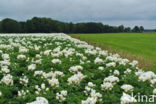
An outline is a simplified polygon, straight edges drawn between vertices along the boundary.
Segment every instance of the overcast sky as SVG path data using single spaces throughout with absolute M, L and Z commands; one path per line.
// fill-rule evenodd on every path
M 97 22 L 101 22 L 104 24 L 115 25 L 119 25 L 123 24 L 123 25 L 132 27 L 135 25 L 142 25 L 147 29 L 156 29 L 156 0 L 0 0 L 0 20 L 4 19 L 5 18 L 11 18 L 15 19 L 19 21 L 23 21 L 29 19 L 30 19 L 35 16 L 42 17 L 49 17 L 57 20 L 70 22 L 87 22 L 92 21 Z

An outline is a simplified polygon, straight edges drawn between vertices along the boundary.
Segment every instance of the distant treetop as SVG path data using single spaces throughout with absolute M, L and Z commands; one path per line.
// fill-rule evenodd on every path
M 75 24 L 71 22 L 69 23 L 59 21 L 51 19 L 52 18 L 43 18 L 35 17 L 31 19 L 26 21 L 19 22 L 15 20 L 7 18 L 0 21 L 0 33 L 61 33 L 59 32 L 68 33 L 111 33 L 128 32 L 142 32 L 144 31 L 144 27 L 142 26 L 136 26 L 132 29 L 129 27 L 124 27 L 123 25 L 117 26 L 113 26 L 105 25 L 101 23 L 93 22 L 77 23 Z

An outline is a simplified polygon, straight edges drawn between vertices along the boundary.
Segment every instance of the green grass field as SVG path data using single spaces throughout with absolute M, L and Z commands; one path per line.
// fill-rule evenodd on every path
M 87 41 L 89 43 L 94 45 L 99 46 L 112 52 L 116 53 L 116 52 L 120 54 L 123 57 L 129 58 L 130 60 L 133 59 L 139 60 L 140 66 L 145 69 L 148 70 L 152 70 L 156 72 L 156 33 L 105 33 L 103 34 L 73 34 L 70 36 L 77 38 L 78 38 L 81 40 Z

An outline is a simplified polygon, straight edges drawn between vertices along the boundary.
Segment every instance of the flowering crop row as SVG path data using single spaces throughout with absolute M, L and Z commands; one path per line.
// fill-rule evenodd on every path
M 85 42 L 72 38 L 65 34 L 59 33 L 61 34 L 3 34 L 0 35 L 0 104 L 121 104 L 128 104 L 133 102 L 137 102 L 138 99 L 132 96 L 131 95 L 132 91 L 135 94 L 139 93 L 145 95 L 149 95 L 156 94 L 156 74 L 151 71 L 145 72 L 137 66 L 138 62 L 134 60 L 131 62 L 127 59 L 123 59 L 117 54 L 108 53 L 107 51 L 100 48 L 89 45 Z

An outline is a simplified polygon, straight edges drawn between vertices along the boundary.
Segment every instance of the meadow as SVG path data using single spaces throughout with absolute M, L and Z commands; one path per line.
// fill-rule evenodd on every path
M 151 71 L 144 71 L 139 67 L 138 62 L 135 58 L 132 61 L 128 59 L 120 57 L 120 55 L 110 53 L 106 50 L 104 50 L 99 47 L 93 46 L 84 41 L 79 40 L 62 33 L 58 34 L 0 34 L 0 104 L 131 104 L 129 103 L 138 104 L 148 104 L 151 102 L 156 103 L 154 96 L 156 95 L 156 74 Z M 137 98 L 136 95 L 140 95 Z M 141 94 L 143 97 L 140 98 Z
M 123 57 L 125 57 L 131 60 L 131 59 L 135 59 L 139 60 L 140 64 L 140 68 L 141 67 L 145 70 L 151 70 L 156 72 L 156 33 L 105 33 L 103 34 L 72 34 L 71 36 L 79 39 L 82 40 L 86 41 L 90 44 L 97 46 L 99 46 L 104 49 L 109 50 L 109 51 L 114 53 L 118 53 Z

